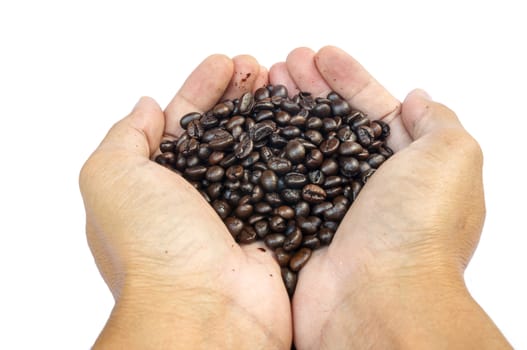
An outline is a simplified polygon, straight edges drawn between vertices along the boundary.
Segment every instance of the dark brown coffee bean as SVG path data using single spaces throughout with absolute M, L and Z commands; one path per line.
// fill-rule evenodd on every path
M 318 103 L 311 111 L 310 113 L 315 116 L 323 118 L 328 117 L 330 116 L 332 111 L 330 105 L 326 103 Z
M 257 203 L 261 201 L 264 197 L 265 191 L 259 185 L 255 185 L 253 188 L 251 195 L 251 199 L 252 203 Z
M 207 188 L 207 193 L 212 200 L 219 198 L 221 196 L 224 186 L 221 182 L 211 183 Z
M 271 206 L 276 207 L 283 204 L 283 202 L 279 194 L 275 192 L 271 192 L 273 193 L 265 193 L 264 197 L 265 199 Z
M 262 88 L 258 88 L 254 93 L 254 96 L 255 100 L 260 101 L 262 100 L 270 97 L 270 93 L 268 89 L 265 87 L 260 87 Z
M 236 115 L 236 116 L 231 117 L 225 125 L 225 128 L 228 130 L 232 130 L 234 127 L 238 126 L 243 127 L 244 124 L 246 119 L 245 117 L 240 115 Z
M 297 140 L 292 140 L 287 143 L 287 144 L 285 148 L 286 157 L 294 164 L 298 163 L 304 160 L 306 152 L 304 145 L 299 141 Z
M 169 151 L 165 151 L 167 152 L 158 155 L 155 160 L 158 164 L 164 165 L 168 165 L 175 164 L 177 157 L 175 153 Z
M 323 185 L 324 181 L 325 183 L 325 178 L 326 178 L 324 174 L 321 170 L 313 170 L 308 173 L 308 178 L 310 183 L 317 185 Z
M 312 207 L 312 210 L 311 211 L 312 215 L 321 215 L 327 210 L 333 207 L 333 204 L 330 202 L 322 202 Z
M 308 203 L 304 201 L 299 201 L 301 202 L 296 203 L 295 208 L 295 213 L 296 217 L 306 217 L 308 216 L 310 212 L 310 208 L 309 203 Z
M 318 233 L 318 237 L 322 245 L 329 245 L 331 242 L 334 236 L 334 231 L 331 230 L 331 229 L 324 227 L 322 227 Z
M 319 149 L 323 154 L 325 157 L 329 157 L 334 154 L 336 153 L 339 148 L 340 144 L 340 141 L 336 138 L 332 138 L 326 140 L 322 142 Z
M 339 170 L 339 165 L 336 160 L 331 158 L 332 159 L 325 159 L 320 167 L 320 170 L 327 176 L 337 175 Z
M 199 139 L 203 136 L 204 130 L 204 129 L 199 120 L 193 120 L 188 124 L 187 129 L 187 133 L 190 137 Z
M 297 217 L 297 224 L 305 235 L 309 235 L 314 234 L 318 231 L 319 228 L 322 223 L 322 221 L 319 217 L 315 216 L 309 216 L 305 218 L 303 217 Z
M 204 142 L 208 142 L 210 148 L 215 151 L 221 151 L 226 149 L 233 145 L 234 141 L 234 137 L 228 131 L 221 129 L 212 129 L 205 132 L 203 139 L 207 141 Z
M 302 132 L 301 131 L 297 126 L 289 125 L 281 129 L 281 135 L 287 139 L 288 140 L 295 138 L 300 136 Z
M 375 172 L 375 169 L 371 168 L 373 169 L 370 169 L 361 174 L 361 180 L 363 184 L 365 184 Z
M 271 233 L 266 235 L 264 239 L 264 244 L 265 242 L 266 246 L 273 250 L 282 246 L 286 238 L 286 236 L 282 234 L 278 233 Z
M 213 108 L 212 112 L 214 116 L 220 118 L 224 118 L 228 117 L 233 110 L 235 106 L 224 103 L 219 103 Z
M 237 241 L 242 244 L 247 244 L 255 242 L 257 237 L 256 232 L 253 227 L 249 226 L 250 225 L 245 225 L 242 230 L 240 234 L 237 237 Z
M 296 288 L 297 280 L 297 274 L 286 267 L 283 267 L 281 270 L 282 279 L 286 288 L 286 290 L 289 296 L 292 297 Z
M 160 143 L 160 150 L 162 153 L 167 152 L 171 152 L 175 150 L 175 144 L 173 141 L 169 140 L 165 140 Z
M 219 119 L 212 115 L 203 115 L 199 120 L 204 129 L 207 130 L 214 128 L 219 126 L 220 122 Z
M 351 112 L 351 108 L 348 102 L 343 99 L 339 98 L 327 98 L 331 100 L 331 107 L 333 115 L 338 116 L 344 116 L 350 113 Z
M 283 242 L 283 249 L 286 251 L 292 251 L 296 249 L 301 245 L 303 237 L 301 230 L 297 227 L 294 231 L 287 236 Z
M 322 126 L 322 130 L 327 133 L 328 132 L 334 131 L 337 130 L 338 125 L 336 120 L 333 118 L 323 118 L 322 121 L 323 125 Z
M 283 217 L 276 215 L 275 215 L 270 218 L 269 222 L 270 230 L 273 232 L 284 232 L 287 226 L 287 222 L 286 221 Z
M 268 220 L 260 220 L 260 221 L 255 222 L 253 226 L 258 237 L 262 239 L 263 238 L 270 232 Z
M 226 219 L 229 215 L 231 212 L 231 206 L 224 200 L 216 200 L 212 202 L 212 206 L 214 209 L 222 219 Z
M 346 156 L 350 156 L 358 154 L 362 152 L 363 151 L 363 147 L 358 143 L 353 141 L 345 141 L 340 144 L 338 151 L 339 155 Z
M 360 167 L 359 166 L 359 161 L 353 157 L 339 157 L 340 173 L 347 177 L 351 177 L 359 172 Z
M 200 160 L 196 153 L 187 157 L 186 158 L 186 166 L 187 168 L 196 166 L 200 164 Z
M 254 97 L 252 93 L 250 92 L 245 92 L 240 98 L 238 109 L 239 114 L 244 115 L 245 115 L 249 114 L 254 104 Z
M 230 217 L 225 218 L 225 224 L 233 237 L 234 238 L 236 238 L 241 232 L 244 226 L 243 221 L 238 218 L 230 216 Z
M 206 171 L 205 177 L 208 181 L 213 182 L 217 182 L 222 180 L 225 173 L 225 170 L 221 167 L 217 165 L 214 165 L 209 168 Z
M 307 176 L 303 174 L 298 172 L 292 172 L 285 174 L 284 179 L 284 181 L 285 185 L 289 187 L 294 189 L 303 188 L 308 182 Z
M 209 155 L 208 159 L 208 163 L 211 165 L 215 165 L 221 162 L 225 156 L 225 153 L 220 151 L 214 151 Z
M 198 180 L 202 179 L 205 175 L 207 169 L 205 166 L 199 165 L 197 166 L 196 166 L 185 169 L 184 173 L 185 177 L 191 180 Z
M 308 248 L 303 248 L 299 249 L 291 258 L 290 263 L 289 261 L 289 266 L 292 271 L 295 272 L 299 271 L 307 262 L 311 256 L 312 251 Z
M 273 146 L 271 147 L 281 148 L 285 147 L 288 141 L 285 137 L 281 136 L 279 133 L 275 132 L 269 137 L 269 145 Z
M 377 169 L 385 160 L 385 158 L 383 155 L 379 154 L 373 154 L 372 156 L 371 154 L 367 161 L 369 165 L 373 168 Z
M 341 221 L 344 216 L 345 215 L 348 208 L 345 204 L 339 203 L 338 203 L 331 208 L 325 211 L 324 214 L 324 219 L 327 221 Z
M 277 96 L 275 97 L 287 98 L 288 96 L 288 92 L 287 88 L 283 85 L 277 84 L 279 85 L 274 85 L 274 86 L 271 92 L 271 96 L 273 97 Z
M 275 215 L 281 216 L 283 218 L 287 220 L 293 219 L 295 216 L 295 212 L 293 208 L 289 206 L 283 205 L 284 206 L 279 206 L 275 211 Z
M 269 110 L 265 109 L 263 110 L 259 110 L 261 111 L 257 112 L 254 118 L 257 123 L 265 120 L 269 120 L 274 118 L 274 114 L 272 110 Z M 271 105 L 272 107 L 272 104 Z
M 341 186 L 343 182 L 342 179 L 342 177 L 338 176 L 327 176 L 322 186 L 324 189 L 338 186 Z
M 291 171 L 292 165 L 291 161 L 285 158 L 276 157 L 272 157 L 267 163 L 268 168 L 272 170 L 277 174 L 282 175 L 290 171 Z
M 267 120 L 268 121 L 263 121 L 256 124 L 250 130 L 250 134 L 252 139 L 256 142 L 263 140 L 265 138 L 270 136 L 276 129 L 276 125 L 274 122 Z
M 321 243 L 317 235 L 308 235 L 303 237 L 302 246 L 308 248 L 312 250 L 314 250 L 318 249 L 321 245 Z
M 201 113 L 196 112 L 192 112 L 183 116 L 180 120 L 180 124 L 183 129 L 186 129 L 189 123 L 194 120 L 198 120 L 202 117 Z
M 287 112 L 284 110 L 280 110 L 275 113 L 275 119 L 276 123 L 283 126 L 288 125 L 291 118 L 291 115 Z
M 294 204 L 300 201 L 302 197 L 301 195 L 301 191 L 300 189 L 286 188 L 280 192 L 281 197 L 285 202 L 290 204 Z
M 223 159 L 219 162 L 219 165 L 225 168 L 227 168 L 233 165 L 237 160 L 237 159 L 234 153 L 227 153 Z
M 236 190 L 229 189 L 225 189 L 223 193 L 223 197 L 227 202 L 230 206 L 235 207 L 237 206 L 239 201 L 241 197 L 240 193 Z
M 257 202 L 259 203 L 255 203 L 255 211 L 258 213 L 263 214 L 267 214 L 271 213 L 273 209 L 272 209 L 271 205 L 268 204 L 270 203 L 262 202 Z
M 306 131 L 305 130 L 304 136 L 305 138 L 315 145 L 318 146 L 323 142 L 324 138 L 322 134 L 319 131 L 310 129 Z
M 253 151 L 255 152 L 251 152 L 247 157 L 245 157 L 240 164 L 245 168 L 248 168 L 252 166 L 259 161 L 260 157 L 260 156 L 259 152 Z
M 260 183 L 263 189 L 268 192 L 272 192 L 276 191 L 278 182 L 278 177 L 274 171 L 272 170 L 264 170 L 260 178 Z
M 241 205 L 240 205 L 236 208 L 234 213 L 237 217 L 241 219 L 245 219 L 249 217 L 253 212 L 253 206 L 250 204 L 243 204 Z
M 313 184 L 309 184 L 305 186 L 304 186 L 302 190 L 302 197 L 306 202 L 311 203 L 319 203 L 324 201 L 326 197 L 326 193 L 324 189 L 321 187 L 317 185 Z
M 275 255 L 278 262 L 279 266 L 283 267 L 288 266 L 291 256 L 291 253 L 286 251 L 286 250 L 281 247 L 279 247 L 274 250 Z

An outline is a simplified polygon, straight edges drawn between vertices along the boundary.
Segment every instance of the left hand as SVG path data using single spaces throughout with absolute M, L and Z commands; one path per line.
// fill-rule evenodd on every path
M 150 160 L 163 138 L 180 134 L 179 118 L 191 111 L 206 112 L 222 99 L 235 97 L 267 84 L 267 72 L 251 56 L 239 56 L 232 59 L 219 55 L 213 55 L 202 62 L 185 82 L 164 113 L 153 99 L 143 97 L 128 116 L 114 125 L 98 148 L 87 161 L 80 174 L 80 185 L 86 209 L 86 228 L 89 244 L 102 276 L 114 295 L 116 306 L 96 345 L 132 348 L 161 347 L 254 348 L 254 344 L 267 349 L 290 349 L 292 335 L 291 314 L 289 299 L 281 279 L 280 269 L 270 253 L 261 251 L 262 245 L 238 246 L 216 213 L 194 188 L 180 176 Z

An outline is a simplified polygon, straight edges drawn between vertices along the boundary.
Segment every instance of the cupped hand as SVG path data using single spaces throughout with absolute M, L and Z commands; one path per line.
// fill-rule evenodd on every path
M 433 290 L 426 297 L 431 304 L 436 302 L 432 295 L 446 293 L 442 296 L 463 289 L 463 272 L 477 244 L 485 215 L 482 181 L 482 156 L 479 146 L 463 128 L 454 113 L 444 106 L 432 101 L 422 90 L 413 91 L 402 104 L 380 85 L 359 63 L 346 53 L 336 47 L 325 47 L 316 53 L 306 48 L 299 48 L 290 53 L 286 61 L 272 66 L 269 75 L 271 84 L 285 83 L 290 92 L 308 91 L 318 96 L 324 96 L 332 90 L 340 94 L 355 108 L 364 112 L 372 119 L 383 119 L 392 129 L 387 144 L 396 151 L 395 155 L 385 162 L 364 187 L 344 218 L 330 246 L 315 252 L 300 274 L 293 302 L 293 314 L 295 342 L 299 349 L 346 348 L 391 348 L 377 330 L 381 328 L 396 328 L 404 323 L 401 318 L 388 315 L 392 311 L 404 313 L 402 309 L 392 310 L 393 305 L 417 303 L 419 298 L 413 291 L 425 289 Z M 417 318 L 414 313 L 406 316 Z
M 150 160 L 163 138 L 170 138 L 181 134 L 179 120 L 185 114 L 193 111 L 204 112 L 223 99 L 237 97 L 246 91 L 253 90 L 267 83 L 267 71 L 250 56 L 239 56 L 232 59 L 216 54 L 203 61 L 189 77 L 164 112 L 151 98 L 142 98 L 129 115 L 114 125 L 100 145 L 87 161 L 81 171 L 80 184 L 86 210 L 86 228 L 89 244 L 102 275 L 114 295 L 116 305 L 108 323 L 98 340 L 97 345 L 127 344 L 128 348 L 171 347 L 192 348 L 262 348 L 269 349 L 290 348 L 292 335 L 291 316 L 289 299 L 281 280 L 280 270 L 270 254 L 256 244 L 240 247 L 234 240 L 217 214 L 193 187 L 180 176 Z M 148 336 L 148 331 L 154 329 L 155 337 Z M 137 342 L 142 334 L 149 338 Z

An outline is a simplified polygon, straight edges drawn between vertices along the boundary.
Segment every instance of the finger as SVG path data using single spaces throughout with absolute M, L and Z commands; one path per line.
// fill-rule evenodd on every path
M 233 58 L 234 71 L 229 84 L 222 98 L 223 99 L 232 99 L 239 98 L 244 92 L 252 91 L 255 83 L 259 76 L 260 66 L 256 59 L 254 57 L 247 55 L 240 55 Z
M 280 62 L 275 64 L 270 68 L 269 73 L 269 81 L 271 85 L 284 85 L 287 89 L 290 97 L 296 94 L 300 91 L 299 90 L 295 82 L 290 75 L 287 67 L 286 62 Z
M 269 82 L 269 73 L 266 67 L 262 66 L 260 66 L 259 72 L 256 79 L 254 83 L 253 90 L 267 86 Z
M 142 97 L 129 115 L 114 125 L 110 130 L 101 143 L 98 148 L 99 151 L 112 150 L 122 150 L 130 154 L 134 154 L 146 157 L 150 157 L 157 148 L 161 139 L 165 122 L 163 113 L 156 101 L 149 97 Z
M 293 50 L 288 56 L 286 62 L 287 69 L 291 77 L 294 81 L 299 90 L 310 92 L 317 97 L 319 96 L 326 97 L 331 90 L 330 86 L 326 82 L 319 72 L 315 63 L 315 52 L 308 48 L 303 47 Z
M 176 95 L 168 105 L 165 110 L 166 125 L 165 126 L 165 134 L 171 136 L 178 136 L 181 132 L 181 128 L 179 122 L 182 116 L 190 112 L 204 112 L 213 107 L 224 94 L 231 79 L 233 74 L 233 61 L 226 56 L 217 54 L 208 57 L 192 72 Z
M 373 119 L 378 119 L 392 117 L 397 113 L 400 107 L 400 102 L 394 97 L 366 71 L 364 67 L 352 57 L 342 50 L 333 46 L 328 46 L 321 49 L 315 56 L 315 64 L 322 76 L 332 89 L 349 101 L 354 107 L 368 112 L 368 115 Z
M 409 145 L 411 141 L 411 139 L 400 118 L 400 102 L 394 97 L 379 83 L 369 74 L 363 66 L 352 57 L 340 49 L 330 46 L 321 49 L 315 56 L 315 64 L 321 75 L 332 89 L 338 93 L 348 101 L 353 107 L 366 113 L 370 119 L 382 119 L 390 125 L 391 129 L 391 135 L 388 141 L 390 147 L 397 151 Z
M 425 91 L 417 89 L 408 94 L 402 106 L 402 121 L 413 139 L 419 139 L 425 135 L 441 129 L 452 129 L 456 128 L 461 129 L 462 127 L 455 113 L 445 106 L 433 101 Z

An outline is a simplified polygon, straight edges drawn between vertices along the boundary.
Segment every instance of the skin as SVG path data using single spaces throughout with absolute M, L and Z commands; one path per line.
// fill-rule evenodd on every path
M 396 349 L 400 348 L 453 349 L 498 349 L 510 347 L 497 328 L 469 294 L 463 280 L 463 273 L 475 249 L 481 233 L 485 212 L 481 175 L 482 155 L 478 144 L 463 128 L 454 113 L 446 107 L 433 101 L 421 90 L 412 91 L 402 104 L 388 92 L 352 57 L 336 47 L 326 47 L 315 53 L 306 47 L 292 50 L 285 62 L 275 64 L 268 72 L 251 56 L 238 56 L 232 59 L 219 55 L 210 56 L 196 68 L 164 111 L 151 98 L 142 98 L 131 113 L 113 127 L 81 170 L 80 185 L 86 209 L 88 241 L 98 266 L 116 301 L 113 311 L 94 348 L 162 348 L 289 349 L 293 335 L 297 349 Z M 382 119 L 390 124 L 392 133 L 388 142 L 397 153 L 384 164 L 369 181 L 347 214 L 329 247 L 316 251 L 301 272 L 291 308 L 277 265 L 269 251 L 261 252 L 262 244 L 238 247 L 220 219 L 198 193 L 179 176 L 150 161 L 161 140 L 180 134 L 179 119 L 187 112 L 208 110 L 222 99 L 235 97 L 266 84 L 274 84 L 285 84 L 291 94 L 304 89 L 322 97 L 333 89 L 373 119 Z

